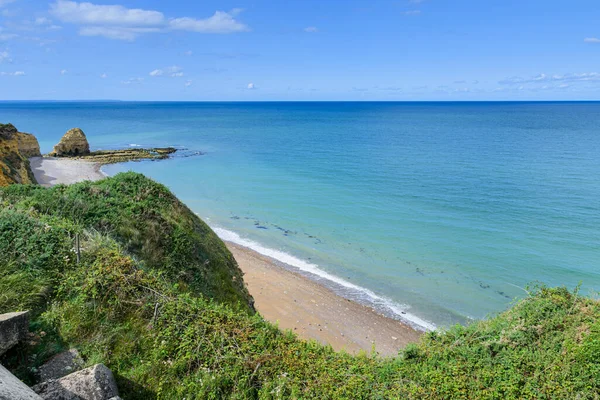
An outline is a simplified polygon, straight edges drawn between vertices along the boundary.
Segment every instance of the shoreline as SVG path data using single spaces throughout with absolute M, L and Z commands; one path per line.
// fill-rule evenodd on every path
M 369 354 L 373 349 L 382 356 L 394 356 L 409 343 L 416 342 L 423 333 L 400 321 L 382 315 L 372 308 L 342 297 L 323 285 L 303 275 L 280 266 L 278 261 L 241 245 L 229 241 L 225 241 L 228 248 L 233 254 L 244 274 L 244 280 L 255 301 L 255 307 L 266 320 L 277 324 L 282 329 L 292 331 L 302 338 L 308 340 L 312 339 L 322 343 L 331 345 L 336 351 L 344 350 L 350 353 L 364 351 Z
M 39 185 L 49 187 L 60 184 L 68 184 L 80 182 L 88 180 L 95 181 L 109 177 L 101 170 L 102 164 L 98 163 L 74 159 L 70 159 L 50 157 L 34 157 L 29 159 L 31 169 Z
M 418 341 L 423 332 L 415 329 L 408 324 L 381 314 L 374 309 L 336 294 L 333 290 L 299 273 L 283 267 L 279 261 L 259 253 L 253 249 L 222 238 L 234 256 L 244 274 L 244 280 L 250 293 L 254 297 L 256 310 L 267 320 L 278 325 L 282 330 L 289 330 L 306 340 L 315 340 L 321 343 L 331 345 L 336 351 L 344 350 L 350 353 L 364 352 L 369 353 L 374 349 L 380 356 L 394 356 L 409 343 Z M 30 158 L 31 168 L 40 186 L 49 187 L 59 184 L 69 184 L 87 180 L 94 181 L 109 177 L 101 170 L 102 164 L 88 161 L 46 157 Z

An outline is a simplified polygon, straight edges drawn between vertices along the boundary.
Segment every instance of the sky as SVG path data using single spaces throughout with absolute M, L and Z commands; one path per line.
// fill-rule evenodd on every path
M 600 100 L 600 0 L 361 0 L 94 0 L 90 2 L 63 0 L 0 0 L 0 100 L 127 100 L 204 101 L 379 100 L 388 101 L 435 100 L 450 101 L 479 100 Z

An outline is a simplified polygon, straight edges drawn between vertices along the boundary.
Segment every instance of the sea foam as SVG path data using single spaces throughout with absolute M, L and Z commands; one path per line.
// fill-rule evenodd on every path
M 237 244 L 250 249 L 260 254 L 268 257 L 304 272 L 325 280 L 343 289 L 347 292 L 351 292 L 354 296 L 351 296 L 353 300 L 360 300 L 383 311 L 408 324 L 419 330 L 426 331 L 430 331 L 436 329 L 436 325 L 406 311 L 411 308 L 410 306 L 397 303 L 389 299 L 379 295 L 370 290 L 354 284 L 323 270 L 316 264 L 308 262 L 282 251 L 266 247 L 255 241 L 245 238 L 234 232 L 218 227 L 211 227 L 218 236 L 223 240 Z

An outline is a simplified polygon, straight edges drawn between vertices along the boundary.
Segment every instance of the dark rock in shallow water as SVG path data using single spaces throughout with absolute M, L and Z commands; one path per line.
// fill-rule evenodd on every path
M 170 158 L 172 154 L 178 150 L 174 148 L 169 147 L 167 148 L 157 148 L 145 149 L 141 148 L 117 150 L 98 150 L 85 155 L 73 156 L 75 158 L 104 165 L 109 164 L 133 161 L 150 160 L 161 160 Z

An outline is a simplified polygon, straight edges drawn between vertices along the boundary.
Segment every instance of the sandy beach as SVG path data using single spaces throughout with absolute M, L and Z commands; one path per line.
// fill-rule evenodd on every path
M 31 168 L 37 181 L 41 186 L 48 187 L 60 184 L 69 184 L 88 180 L 95 181 L 107 177 L 100 169 L 100 164 L 79 160 L 42 157 L 35 157 L 30 159 Z
M 417 341 L 422 333 L 399 321 L 382 316 L 372 309 L 344 298 L 306 277 L 282 267 L 270 258 L 228 241 L 227 245 L 245 274 L 244 279 L 255 302 L 255 306 L 262 316 L 285 330 L 291 330 L 303 339 L 313 339 L 324 344 L 329 344 L 336 350 L 344 350 L 351 353 L 365 351 L 369 353 L 374 349 L 382 356 L 393 356 L 408 343 Z M 94 181 L 107 177 L 100 171 L 100 164 L 77 160 L 39 157 L 30 159 L 31 167 L 39 184 L 47 187 L 59 184 L 69 184 L 87 180 Z
M 329 344 L 336 350 L 344 350 L 351 353 L 356 353 L 362 350 L 369 352 L 374 348 L 381 355 L 386 356 L 395 355 L 408 343 L 417 341 L 421 333 L 401 322 L 382 316 L 370 308 L 344 298 L 304 276 L 280 267 L 271 259 L 239 245 L 227 241 L 227 245 L 244 273 L 244 279 L 255 301 L 255 306 L 264 318 L 279 325 L 281 329 L 291 330 L 303 339 L 313 339 L 325 344 Z

